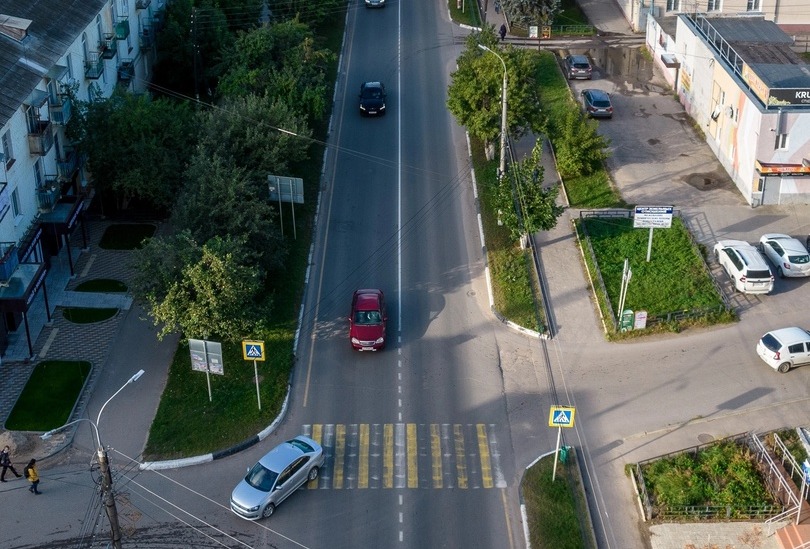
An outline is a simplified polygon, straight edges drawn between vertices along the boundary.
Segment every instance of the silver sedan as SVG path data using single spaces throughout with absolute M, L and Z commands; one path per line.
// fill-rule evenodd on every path
M 776 268 L 776 274 L 780 277 L 803 277 L 810 276 L 810 255 L 804 245 L 797 239 L 785 234 L 775 233 L 762 235 L 759 245 L 760 251 L 766 255 Z
M 300 435 L 277 446 L 258 461 L 249 471 L 232 492 L 230 504 L 232 511 L 243 519 L 255 520 L 271 516 L 279 504 L 307 481 L 315 480 L 324 462 L 323 450 L 319 444 L 306 436 Z

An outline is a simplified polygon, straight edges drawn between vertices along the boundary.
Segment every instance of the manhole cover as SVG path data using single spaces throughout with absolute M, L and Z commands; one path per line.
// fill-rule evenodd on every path
M 706 444 L 714 441 L 715 440 L 713 436 L 709 434 L 704 433 L 697 436 L 698 440 L 701 444 Z

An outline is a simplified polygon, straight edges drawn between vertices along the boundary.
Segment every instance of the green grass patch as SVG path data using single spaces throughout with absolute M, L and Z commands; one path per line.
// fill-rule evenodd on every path
M 481 28 L 481 18 L 475 0 L 461 0 L 461 8 L 457 8 L 457 0 L 448 0 L 448 6 L 452 21 L 459 24 L 464 24 L 472 27 Z
M 142 248 L 144 239 L 152 238 L 156 230 L 156 226 L 152 224 L 136 223 L 138 224 L 113 224 L 108 227 L 103 234 L 99 245 L 102 249 L 111 250 L 133 250 Z
M 120 281 L 112 279 L 94 279 L 82 283 L 77 286 L 74 291 L 81 292 L 119 293 L 127 292 L 128 288 L 126 284 Z
M 497 180 L 497 160 L 487 161 L 484 154 L 483 142 L 471 137 L 471 148 L 478 186 L 481 212 L 493 289 L 493 297 L 496 310 L 506 318 L 526 328 L 537 331 L 543 331 L 538 320 L 538 313 L 543 309 L 536 306 L 534 295 L 529 251 L 520 249 L 519 244 L 513 240 L 507 227 L 498 225 L 497 209 L 492 206 Z
M 84 361 L 45 361 L 37 364 L 5 424 L 5 429 L 21 431 L 47 431 L 64 425 L 67 421 L 88 376 L 91 370 L 91 363 Z
M 526 471 L 521 488 L 526 506 L 531 547 L 541 549 L 583 549 L 592 545 L 585 542 L 592 537 L 583 533 L 582 525 L 585 521 L 579 518 L 588 516 L 583 506 L 586 504 L 581 484 L 575 470 L 577 466 L 571 453 L 566 464 L 557 462 L 556 480 L 552 482 L 554 456 L 549 456 L 540 460 Z
M 115 316 L 118 312 L 118 308 L 89 308 L 69 307 L 63 309 L 63 315 L 66 320 L 78 324 L 86 324 L 104 321 Z
M 304 180 L 305 204 L 296 206 L 296 239 L 292 238 L 292 216 L 283 216 L 289 248 L 284 283 L 272 288 L 273 316 L 267 331 L 258 338 L 265 342 L 266 362 L 258 363 L 262 410 L 258 408 L 252 362 L 243 361 L 241 344 L 223 344 L 224 376 L 211 375 L 212 403 L 209 399 L 205 373 L 191 370 L 189 350 L 186 344 L 179 345 L 169 370 L 167 384 L 150 431 L 144 454 L 148 460 L 171 459 L 202 454 L 227 448 L 246 440 L 268 426 L 278 415 L 286 395 L 292 363 L 292 349 L 312 236 L 312 219 L 317 201 L 324 148 L 314 145 L 307 160 L 291 166 L 291 174 Z M 343 40 L 344 26 L 330 24 L 318 29 L 319 44 L 338 54 Z M 313 126 L 313 137 L 319 142 L 326 141 L 329 116 L 327 112 L 322 125 Z M 337 62 L 334 62 L 330 76 L 334 82 L 337 76 Z M 339 14 L 335 20 L 343 21 Z
M 769 493 L 759 472 L 754 454 L 746 446 L 730 441 L 724 441 L 695 452 L 684 453 L 645 464 L 641 468 L 646 488 L 658 515 L 680 514 L 680 507 L 697 506 L 721 507 L 723 516 L 734 518 L 748 518 L 751 508 L 772 506 L 775 502 Z

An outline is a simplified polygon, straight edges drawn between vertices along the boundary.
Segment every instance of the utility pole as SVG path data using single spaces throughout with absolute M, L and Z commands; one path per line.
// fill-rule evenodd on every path
M 111 528 L 112 545 L 114 549 L 122 549 L 121 538 L 121 534 L 115 500 L 113 493 L 113 484 L 111 472 L 109 465 L 108 456 L 106 450 L 100 446 L 97 450 L 97 457 L 101 473 L 102 498 Z

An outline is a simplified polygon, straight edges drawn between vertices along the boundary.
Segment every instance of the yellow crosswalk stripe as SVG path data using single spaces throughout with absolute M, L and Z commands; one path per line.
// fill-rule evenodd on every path
M 438 424 L 431 424 L 430 427 L 431 449 L 432 465 L 432 470 L 433 488 L 443 488 L 442 469 L 442 458 L 440 434 L 440 428 Z
M 408 488 L 418 488 L 418 476 L 417 459 L 418 455 L 417 438 L 417 433 L 416 424 L 408 423 L 406 426 L 407 448 L 407 484 Z
M 481 467 L 481 473 L 483 485 L 484 488 L 492 488 L 493 484 L 491 464 L 486 432 L 486 426 L 483 424 L 477 424 L 477 434 Z
M 311 438 L 317 442 L 318 444 L 322 444 L 322 424 L 314 424 L 312 428 Z M 307 489 L 314 489 L 318 488 L 319 479 L 317 478 L 313 480 L 307 482 Z
M 462 425 L 456 424 L 454 427 L 454 434 L 457 476 L 458 486 L 461 489 L 467 489 L 468 487 L 466 462 L 464 448 L 464 435 Z
M 393 488 L 394 465 L 393 456 L 394 456 L 393 447 L 394 445 L 393 424 L 384 424 L 384 434 L 383 471 L 383 488 Z
M 359 439 L 360 439 L 359 456 L 359 463 L 358 488 L 368 488 L 369 458 L 369 424 L 360 424 Z
M 345 443 L 345 432 L 346 428 L 344 424 L 336 424 L 335 443 L 335 453 L 333 481 L 333 488 L 338 489 L 343 488 L 343 475 L 344 465 Z

